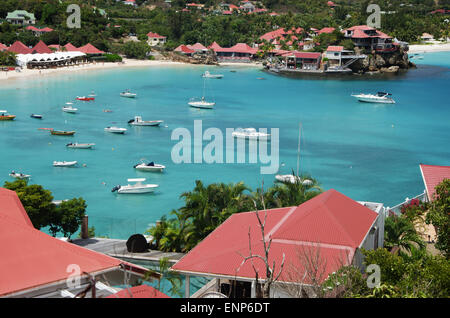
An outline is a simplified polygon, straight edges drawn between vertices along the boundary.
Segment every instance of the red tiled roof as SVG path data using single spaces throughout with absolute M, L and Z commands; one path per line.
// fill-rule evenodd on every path
M 191 49 L 185 45 L 181 44 L 183 45 L 178 46 L 174 51 L 180 52 L 188 54 L 191 54 L 195 52 L 195 51 Z
M 16 41 L 7 49 L 8 51 L 13 52 L 17 54 L 29 54 L 33 51 L 31 49 L 26 46 L 21 42 L 20 41 Z
M 51 32 L 55 30 L 52 29 L 47 27 L 40 29 L 33 26 L 29 26 L 25 29 L 37 32 Z
M 157 33 L 149 32 L 147 35 L 147 37 L 158 38 L 167 38 L 164 36 L 162 36 Z
M 300 28 L 292 28 L 291 30 L 287 31 L 286 32 L 284 28 L 280 28 L 276 30 L 266 33 L 260 37 L 260 39 L 270 41 L 279 37 L 282 38 L 287 34 L 299 34 L 303 32 L 303 29 L 299 27 Z
M 345 49 L 344 48 L 343 46 L 329 46 L 326 50 L 326 51 L 331 52 L 341 52 Z
M 114 294 L 108 296 L 105 298 L 170 298 L 169 296 L 152 287 L 148 285 L 139 285 L 141 286 L 137 286 L 126 289 L 124 289 Z
M 68 51 L 78 51 L 78 48 L 71 44 L 72 43 L 68 43 L 65 45 L 64 46 L 67 52 Z
M 134 271 L 145 273 L 145 269 L 109 256 L 89 250 L 71 243 L 65 242 L 50 236 L 34 228 L 25 212 L 21 203 L 16 194 L 6 189 L 0 189 L 0 275 L 1 279 L 0 290 L 0 296 L 17 292 L 64 280 L 73 275 L 72 271 L 67 271 L 69 265 L 76 264 L 80 267 L 81 272 L 92 273 L 104 270 L 119 268 L 120 264 L 125 264 Z
M 32 53 L 37 53 L 41 54 L 48 53 L 53 53 L 53 52 L 43 41 L 39 41 L 32 49 Z
M 295 56 L 296 58 L 311 59 L 318 59 L 320 58 L 322 54 L 318 52 L 297 52 L 296 51 L 283 55 L 286 56 Z
M 342 266 L 351 262 L 356 248 L 360 246 L 378 216 L 377 213 L 334 190 L 329 190 L 297 207 L 290 207 L 268 210 L 265 229 L 266 242 L 272 237 L 272 243 L 269 255 L 269 263 L 273 264 L 274 259 L 279 267 L 284 253 L 285 257 L 285 269 L 294 266 L 300 273 L 303 266 L 298 253 L 319 252 L 321 258 L 326 261 L 325 272 L 325 277 Z M 244 257 L 249 255 L 249 230 L 253 254 L 263 255 L 263 246 L 259 224 L 254 212 L 235 213 L 172 267 L 176 271 L 235 277 L 254 278 L 255 274 L 250 261 L 241 266 Z M 265 279 L 265 267 L 262 261 L 255 259 L 254 264 L 259 271 L 260 278 Z M 293 281 L 287 269 L 280 277 L 280 281 Z M 264 220 L 264 211 L 259 211 L 260 218 Z
M 91 44 L 89 43 L 85 45 L 77 49 L 77 50 L 86 54 L 101 54 L 106 53 L 98 49 L 94 46 Z
M 435 192 L 435 187 L 439 184 L 445 179 L 450 179 L 450 166 L 446 166 L 428 165 L 420 164 L 421 173 L 426 189 L 428 198 L 431 202 L 434 198 Z
M 222 14 L 227 15 L 231 15 L 232 13 L 232 11 L 226 10 L 225 9 L 222 13 Z
M 214 49 L 212 50 L 221 49 L 223 48 L 215 41 L 207 47 L 209 48 L 207 49 Z
M 335 28 L 331 27 L 325 27 L 318 31 L 318 34 L 320 34 L 324 33 L 329 34 L 335 31 Z
M 189 49 L 197 51 L 202 50 L 207 50 L 207 48 L 205 46 L 200 43 L 196 43 L 193 45 L 186 45 Z

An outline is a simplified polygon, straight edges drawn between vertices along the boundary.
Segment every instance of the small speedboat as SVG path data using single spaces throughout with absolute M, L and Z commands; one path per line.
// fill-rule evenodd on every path
M 14 171 L 13 171 L 8 175 L 10 176 L 17 179 L 28 179 L 32 176 L 30 175 L 29 175 L 21 173 L 17 173 Z
M 130 183 L 136 183 L 134 184 L 129 184 L 125 186 L 118 185 L 114 187 L 111 191 L 116 192 L 120 194 L 141 194 L 154 192 L 155 189 L 159 187 L 159 185 L 155 184 L 143 184 L 143 182 L 147 179 L 143 178 L 138 178 L 136 179 L 128 179 L 127 181 Z
M 77 165 L 77 161 L 54 161 L 53 164 L 54 167 L 72 167 L 76 165 Z
M 152 162 L 148 163 L 144 161 L 146 160 L 141 160 L 141 163 L 134 165 L 134 168 L 138 170 L 152 172 L 162 172 L 166 167 L 163 165 Z
M 74 104 L 71 103 L 66 103 L 66 106 L 62 107 L 62 109 L 64 112 L 71 113 L 75 113 L 79 110 L 78 109 L 73 107 L 72 105 Z
M 395 102 L 390 96 L 393 95 L 385 92 L 379 92 L 376 94 L 352 94 L 353 97 L 357 98 L 360 102 L 377 103 L 395 104 Z
M 51 130 L 51 135 L 64 136 L 73 136 L 75 133 L 75 131 L 63 131 L 55 130 Z
M 126 128 L 122 128 L 113 126 L 114 127 L 106 127 L 104 130 L 107 132 L 119 134 L 124 134 L 127 130 Z
M 128 121 L 129 124 L 135 126 L 158 126 L 165 121 L 162 120 L 146 121 L 143 121 L 141 116 L 135 116 L 135 118 Z
M 215 106 L 215 102 L 207 102 L 203 96 L 200 100 L 198 99 L 193 98 L 187 103 L 192 107 L 206 109 L 211 109 Z
M 37 119 L 41 119 L 44 117 L 42 115 L 36 114 L 31 114 L 30 117 L 33 118 Z
M 120 93 L 121 98 L 122 97 L 130 98 L 134 98 L 138 95 L 136 93 L 132 93 L 128 90 L 125 91 Z
M 66 146 L 66 147 L 76 149 L 91 149 L 96 145 L 93 143 L 68 143 Z
M 75 99 L 82 101 L 91 101 L 95 100 L 95 97 L 78 96 L 77 96 L 77 98 Z
M 212 74 L 208 71 L 205 71 L 202 75 L 203 78 L 208 78 L 219 79 L 223 78 L 224 75 L 220 74 Z
M 0 121 L 11 121 L 15 119 L 16 117 L 15 115 L 11 115 L 5 110 L 0 110 Z
M 270 139 L 270 134 L 265 133 L 256 131 L 256 129 L 252 128 L 237 128 L 232 132 L 232 136 L 236 138 L 253 139 L 267 140 Z
M 92 97 L 96 97 L 97 96 L 95 92 L 94 91 L 90 91 L 92 92 L 87 96 Z

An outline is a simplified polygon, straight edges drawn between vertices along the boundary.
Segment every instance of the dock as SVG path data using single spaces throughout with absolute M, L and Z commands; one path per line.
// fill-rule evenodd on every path
M 128 252 L 126 245 L 126 240 L 115 239 L 99 238 L 91 238 L 87 239 L 74 239 L 72 243 L 79 246 L 113 257 L 122 259 L 125 258 L 129 260 L 135 260 L 153 262 L 159 262 L 160 259 L 167 258 L 168 262 L 172 265 L 182 258 L 185 254 L 184 253 L 168 252 L 164 252 L 156 250 L 148 250 L 148 252 L 138 253 L 132 253 Z

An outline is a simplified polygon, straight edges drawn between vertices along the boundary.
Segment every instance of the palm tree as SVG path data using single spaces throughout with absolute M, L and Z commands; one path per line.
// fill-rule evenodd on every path
M 394 247 L 398 247 L 407 251 L 411 251 L 416 245 L 421 249 L 425 247 L 425 244 L 416 231 L 413 224 L 407 219 L 403 217 L 392 216 L 385 219 L 385 247 L 391 251 Z

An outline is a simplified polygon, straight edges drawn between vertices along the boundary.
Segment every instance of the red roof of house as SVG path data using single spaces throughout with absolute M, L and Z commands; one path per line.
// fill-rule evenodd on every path
M 196 43 L 193 45 L 187 45 L 188 48 L 192 50 L 198 51 L 203 50 L 207 50 L 207 48 L 203 45 L 200 43 Z
M 229 48 L 218 48 L 213 50 L 216 52 L 229 52 L 240 53 L 257 54 L 255 53 L 259 50 L 256 48 L 251 48 L 248 44 L 244 43 L 237 43 L 237 44 Z
M 328 6 L 333 7 L 337 5 L 333 2 L 331 1 L 328 1 L 327 4 Z
M 29 54 L 33 51 L 31 49 L 26 46 L 21 42 L 19 41 L 15 41 L 8 49 L 8 51 L 13 52 L 17 54 Z
M 303 52 L 293 51 L 293 52 L 285 54 L 284 56 L 295 56 L 296 58 L 311 59 L 318 59 L 320 58 L 322 54 L 318 52 Z
M 335 28 L 331 27 L 326 27 L 322 28 L 322 29 L 318 31 L 318 34 L 326 33 L 329 34 L 335 31 Z
M 94 46 L 91 44 L 89 43 L 85 45 L 77 49 L 77 50 L 86 54 L 104 54 L 105 52 L 98 49 Z
M 208 49 L 212 49 L 214 50 L 223 48 L 215 41 L 209 45 L 208 48 Z
M 64 46 L 67 52 L 68 51 L 78 51 L 78 48 L 71 44 L 72 43 L 68 43 L 65 45 Z
M 167 38 L 164 36 L 162 36 L 157 33 L 149 32 L 147 35 L 147 37 L 158 38 Z
M 272 237 L 272 243 L 269 255 L 269 264 L 275 261 L 279 269 L 283 255 L 285 255 L 285 269 L 280 277 L 280 281 L 293 281 L 294 277 L 289 274 L 289 268 L 295 267 L 299 273 L 303 266 L 299 253 L 319 252 L 325 262 L 325 277 L 342 266 L 351 262 L 356 248 L 360 247 L 379 214 L 334 190 L 329 190 L 297 207 L 290 207 L 268 210 L 265 229 L 265 238 L 266 242 Z M 194 274 L 198 273 L 252 279 L 255 275 L 250 261 L 242 265 L 243 258 L 249 255 L 249 230 L 253 254 L 263 255 L 263 246 L 259 224 L 254 212 L 235 213 L 172 267 L 173 270 Z M 254 259 L 253 263 L 258 270 L 261 279 L 265 278 L 265 265 L 260 259 Z M 264 211 L 259 211 L 260 218 L 264 220 Z
M 89 250 L 71 243 L 65 242 L 50 236 L 34 228 L 15 192 L 0 188 L 0 275 L 1 279 L 0 290 L 0 296 L 10 294 L 48 284 L 66 280 L 69 276 L 73 276 L 73 272 L 68 270 L 68 265 L 77 264 L 82 272 L 93 273 L 105 270 L 118 268 L 122 263 L 132 270 L 145 273 L 145 269 L 109 256 Z
M 445 179 L 450 179 L 450 166 L 446 166 L 428 165 L 420 164 L 420 168 L 422 176 L 426 189 L 428 198 L 431 202 L 434 198 L 435 192 L 435 187 L 439 184 Z
M 126 289 L 124 289 L 114 294 L 108 296 L 105 298 L 170 298 L 169 296 L 152 287 L 148 285 L 139 285 L 141 286 L 137 286 Z
M 268 14 L 271 16 L 279 16 L 279 14 L 275 12 L 272 12 Z
M 240 9 L 235 5 L 233 4 L 229 4 L 229 7 L 231 11 L 236 10 Z
M 326 50 L 326 51 L 331 52 L 341 52 L 345 49 L 344 48 L 343 46 L 329 46 Z
M 191 49 L 185 45 L 181 44 L 183 45 L 178 46 L 174 51 L 180 52 L 188 54 L 191 54 L 195 52 L 195 51 Z
M 353 32 L 352 38 L 383 38 L 387 39 L 388 38 L 393 38 L 388 35 L 372 27 L 365 25 L 360 25 L 358 26 L 354 26 L 344 30 L 344 32 L 348 30 Z M 376 31 L 376 35 L 369 35 L 363 31 Z
M 32 49 L 32 53 L 37 53 L 41 54 L 48 53 L 53 53 L 53 52 L 43 41 L 39 41 Z
M 303 32 L 303 28 L 299 28 L 301 27 L 297 28 L 292 28 L 291 30 L 287 31 L 286 32 L 284 28 L 280 28 L 276 30 L 266 33 L 260 37 L 260 39 L 264 39 L 268 41 L 278 38 L 278 37 L 283 38 L 284 38 L 285 35 L 290 34 L 299 34 Z
M 51 32 L 55 30 L 52 29 L 47 27 L 40 29 L 33 26 L 28 26 L 26 29 L 28 30 L 40 32 Z
M 232 11 L 226 10 L 222 11 L 222 14 L 227 15 L 231 15 L 232 13 Z

